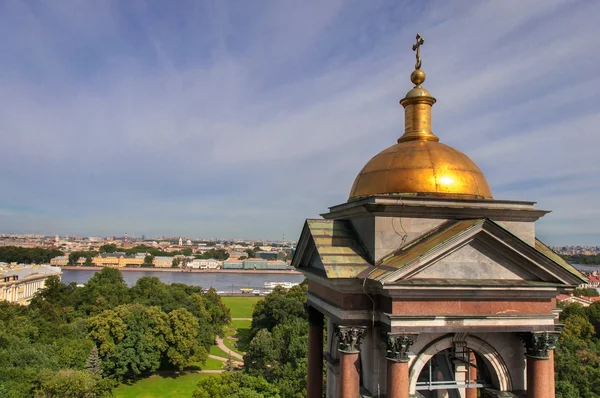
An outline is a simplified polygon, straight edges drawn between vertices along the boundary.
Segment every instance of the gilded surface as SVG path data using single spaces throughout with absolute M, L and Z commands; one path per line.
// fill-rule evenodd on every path
M 434 197 L 449 197 L 471 199 L 493 199 L 492 194 L 484 175 L 474 162 L 461 152 L 453 148 L 435 141 L 414 140 L 401 142 L 386 149 L 371 159 L 356 177 L 350 193 L 350 199 L 358 198 L 371 195 L 380 195 L 391 194 L 400 195 L 404 194 Z
M 425 74 L 420 68 L 420 47 L 424 40 L 417 34 L 417 42 L 412 49 L 416 51 L 417 61 L 416 69 L 411 75 L 411 79 L 416 86 L 399 102 L 405 109 L 405 130 L 403 136 L 398 139 L 398 143 L 386 149 L 371 159 L 356 177 L 349 196 L 349 200 L 374 195 L 401 195 L 433 197 L 443 197 L 459 199 L 493 199 L 492 193 L 485 177 L 475 163 L 460 151 L 440 143 L 438 137 L 431 131 L 431 108 L 436 101 L 429 92 L 419 85 L 425 81 Z

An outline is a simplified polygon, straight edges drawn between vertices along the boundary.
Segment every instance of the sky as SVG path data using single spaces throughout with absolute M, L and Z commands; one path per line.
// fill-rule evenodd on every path
M 537 201 L 536 207 L 553 211 L 537 223 L 537 236 L 551 245 L 575 244 L 600 245 L 600 146 L 600 24 L 600 2 L 560 0 L 451 1 L 343 0 L 177 1 L 27 1 L 3 0 L 0 6 L 0 232 L 85 235 L 173 236 L 270 239 L 298 239 L 305 218 L 315 218 L 332 206 L 346 201 L 355 176 L 370 158 L 395 142 L 403 131 L 403 108 L 397 103 L 412 86 L 408 78 L 414 67 L 413 45 L 417 31 L 426 39 L 421 53 L 427 88 L 438 100 L 433 109 L 433 130 L 442 142 L 465 152 L 484 171 L 496 199 Z

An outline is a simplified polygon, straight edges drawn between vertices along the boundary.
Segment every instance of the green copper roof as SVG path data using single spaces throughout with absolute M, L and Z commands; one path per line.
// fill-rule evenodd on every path
M 537 239 L 536 238 L 535 245 L 535 249 L 546 256 L 548 258 L 561 266 L 572 274 L 581 279 L 582 282 L 587 283 L 588 279 L 583 275 L 573 266 L 552 250 L 547 246 Z
M 315 244 L 317 253 L 323 265 L 326 274 L 328 278 L 353 278 L 371 266 L 365 259 L 364 252 L 355 234 L 349 221 L 339 220 L 313 220 L 309 219 L 306 223 Z

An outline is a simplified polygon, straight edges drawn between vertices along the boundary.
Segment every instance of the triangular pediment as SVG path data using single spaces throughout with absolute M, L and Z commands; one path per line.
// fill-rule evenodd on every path
M 523 266 L 501 255 L 483 244 L 476 237 L 472 241 L 452 251 L 448 254 L 437 260 L 425 265 L 419 269 L 407 279 L 449 279 L 472 280 L 525 280 L 532 281 L 541 279 L 525 269 Z
M 365 252 L 349 221 L 341 220 L 322 220 L 308 219 L 305 224 L 292 261 L 292 265 L 301 272 L 310 272 L 331 279 L 354 278 L 372 266 L 366 259 Z
M 541 283 L 571 286 L 579 284 L 583 277 L 568 264 L 561 264 L 555 258 L 551 258 L 538 248 L 538 242 L 534 248 L 492 221 L 487 219 L 463 220 L 448 222 L 385 258 L 375 267 L 379 268 L 371 273 L 371 279 L 387 284 L 411 284 L 420 283 L 427 284 L 459 285 L 472 283 L 484 285 L 488 284 L 493 285 L 537 284 Z

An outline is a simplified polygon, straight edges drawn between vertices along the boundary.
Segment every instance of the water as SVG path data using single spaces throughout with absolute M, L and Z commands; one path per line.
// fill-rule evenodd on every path
M 200 273 L 186 272 L 163 272 L 141 271 L 127 271 L 121 273 L 128 286 L 133 286 L 139 278 L 146 276 L 154 276 L 159 278 L 163 282 L 168 284 L 175 283 L 182 283 L 195 286 L 200 286 L 206 289 L 213 287 L 218 291 L 222 291 L 226 293 L 240 293 L 240 288 L 248 288 L 264 290 L 264 282 L 286 282 L 301 283 L 304 279 L 304 275 L 279 273 L 277 274 L 257 274 L 205 272 Z M 79 270 L 63 270 L 62 278 L 62 282 L 66 284 L 73 282 L 77 284 L 85 284 L 92 276 L 97 271 Z
M 589 265 L 573 264 L 574 267 L 580 271 L 600 271 L 600 266 Z

